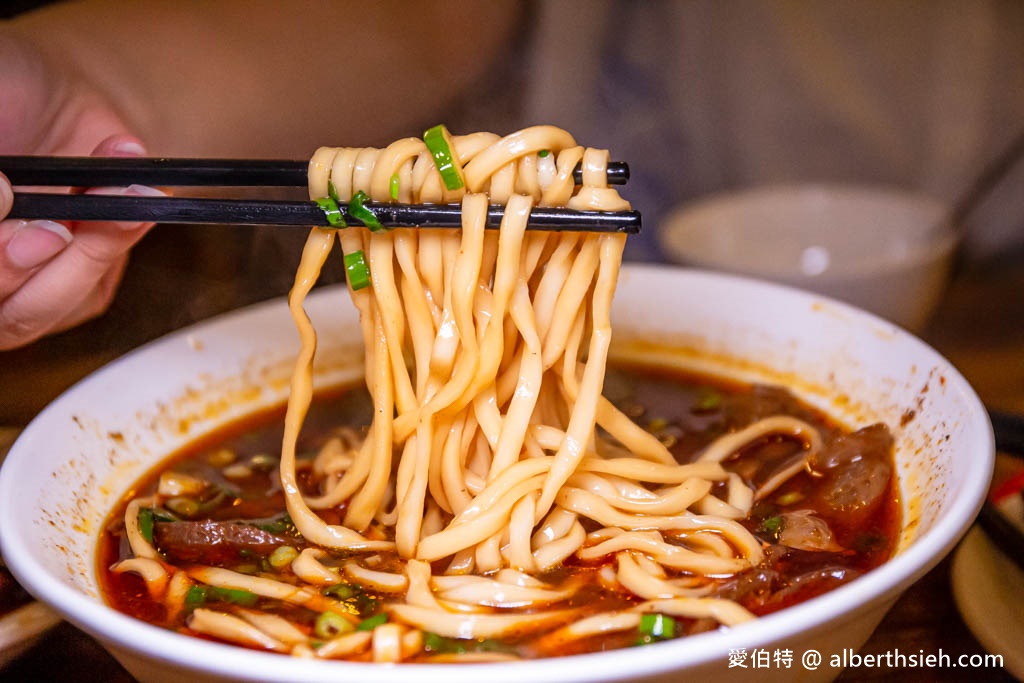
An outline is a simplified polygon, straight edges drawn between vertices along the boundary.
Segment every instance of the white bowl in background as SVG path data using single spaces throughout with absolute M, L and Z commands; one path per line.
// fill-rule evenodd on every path
M 987 490 L 994 458 L 993 437 L 985 409 L 963 377 L 931 348 L 888 322 L 835 301 L 764 282 L 668 267 L 628 266 L 623 270 L 614 310 L 617 354 L 645 354 L 652 360 L 749 380 L 781 383 L 851 427 L 883 419 L 894 431 L 903 520 L 897 555 L 883 566 L 825 595 L 737 627 L 645 647 L 535 661 L 481 665 L 381 665 L 297 659 L 191 638 L 142 623 L 106 607 L 98 593 L 94 549 L 105 517 L 133 482 L 168 454 L 233 417 L 281 400 L 298 343 L 284 301 L 272 301 L 209 321 L 158 340 L 105 367 L 65 393 L 38 416 L 14 445 L 0 474 L 0 523 L 3 555 L 21 583 L 73 623 L 94 636 L 140 681 L 392 681 L 398 676 L 423 683 L 635 681 L 750 680 L 750 670 L 730 667 L 730 652 L 780 649 L 793 652 L 792 666 L 757 670 L 757 680 L 828 680 L 840 674 L 829 658 L 862 646 L 899 594 L 947 554 L 970 526 Z M 340 287 L 316 291 L 306 306 L 321 331 L 321 359 L 317 372 L 321 384 L 360 375 L 358 318 Z M 825 658 L 816 670 L 806 670 L 800 657 L 814 648 Z
M 664 252 L 677 263 L 772 280 L 834 297 L 875 313 L 913 331 L 921 331 L 938 304 L 949 277 L 957 236 L 946 220 L 947 206 L 931 197 L 892 188 L 825 184 L 800 184 L 769 186 L 711 196 L 671 211 L 657 232 Z

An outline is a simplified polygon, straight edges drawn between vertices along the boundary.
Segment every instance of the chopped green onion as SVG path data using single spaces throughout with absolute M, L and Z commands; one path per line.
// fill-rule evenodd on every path
M 192 610 L 205 604 L 207 597 L 207 590 L 205 586 L 194 585 L 189 588 L 186 594 L 184 602 L 186 608 Z
M 441 654 L 464 654 L 470 652 L 511 652 L 513 647 L 496 639 L 478 638 L 477 639 L 446 637 L 426 630 L 423 634 L 423 647 L 427 652 Z
M 289 565 L 299 555 L 298 550 L 294 547 L 285 545 L 277 547 L 268 558 L 268 562 L 270 566 L 276 569 L 281 569 Z
M 397 172 L 390 177 L 389 186 L 389 193 L 392 199 L 397 200 L 399 196 L 400 182 L 400 178 Z
M 340 600 L 346 600 L 355 597 L 359 592 L 358 588 L 349 584 L 341 583 L 330 586 L 321 592 L 325 595 L 334 597 Z
M 551 151 L 547 149 L 543 149 L 538 152 L 538 157 L 543 158 L 544 158 L 550 155 Z
M 348 609 L 353 613 L 362 616 L 376 614 L 380 608 L 378 599 L 364 591 L 363 587 L 358 584 L 339 583 L 321 590 L 323 595 L 336 598 Z M 381 619 L 380 623 L 384 623 L 387 617 L 383 613 L 371 618 Z M 367 628 L 371 628 L 377 624 L 372 622 Z
M 336 202 L 336 203 L 341 204 L 341 200 L 335 185 L 334 186 L 333 180 L 328 179 L 328 196 Z
M 171 505 L 171 500 L 167 501 L 167 505 L 174 513 L 187 517 L 208 512 L 215 509 L 221 505 L 228 496 L 228 492 L 223 488 L 216 484 L 214 495 L 207 500 L 197 499 L 189 499 L 179 498 L 177 504 L 181 509 L 176 511 Z M 173 519 L 162 519 L 159 514 L 155 514 L 153 518 L 157 521 L 173 521 Z M 190 513 L 192 509 L 192 504 L 180 501 L 191 500 L 195 505 L 195 510 Z
M 656 613 L 647 613 L 642 615 L 639 626 L 640 644 L 646 644 L 660 640 L 666 640 L 675 637 L 675 621 L 672 617 Z
M 444 637 L 432 632 L 424 632 L 423 641 L 424 649 L 429 652 L 438 653 L 452 653 L 463 654 L 467 651 L 464 644 L 455 639 Z
M 223 588 L 221 587 L 211 586 L 206 589 L 206 597 L 211 600 L 225 602 L 242 606 L 253 606 L 258 602 L 259 598 L 257 594 L 247 590 L 241 589 Z
M 336 200 L 330 197 L 323 197 L 315 200 L 318 205 L 323 211 L 328 224 L 332 227 L 339 228 L 347 227 L 347 224 Z
M 194 516 L 199 512 L 200 506 L 199 502 L 193 499 L 185 497 L 174 497 L 167 500 L 165 504 L 167 508 L 176 514 L 188 518 Z
M 148 508 L 139 508 L 138 521 L 140 533 L 147 542 L 152 543 L 153 541 L 154 517 L 154 513 L 152 509 Z
M 722 397 L 718 391 L 709 387 L 702 387 L 698 392 L 694 406 L 694 410 L 701 411 L 708 411 L 717 409 L 721 405 Z
M 264 531 L 277 534 L 286 533 L 293 533 L 296 531 L 294 523 L 286 511 L 273 518 L 269 518 L 264 523 L 255 524 L 256 527 Z
M 648 431 L 653 433 L 661 431 L 665 429 L 668 425 L 668 419 L 658 417 L 651 420 L 648 424 Z
M 225 448 L 220 448 L 209 455 L 207 458 L 208 463 L 213 467 L 222 468 L 234 462 L 236 458 L 236 454 L 232 450 Z
M 364 205 L 369 199 L 368 195 L 360 189 L 351 199 L 348 205 L 348 210 L 350 217 L 357 219 L 365 226 L 375 232 L 384 230 L 384 226 L 380 222 L 374 213 Z
M 791 491 L 781 495 L 776 499 L 776 503 L 780 505 L 790 505 L 801 501 L 804 497 L 802 493 L 798 491 Z
M 371 276 L 368 265 L 365 260 L 362 250 L 350 253 L 344 255 L 344 263 L 349 283 L 353 290 L 359 290 L 369 286 L 371 282 L 370 277 Z
M 388 620 L 388 616 L 386 612 L 381 612 L 360 622 L 356 629 L 360 631 L 368 631 L 372 630 L 378 626 L 385 624 Z
M 320 614 L 317 618 L 314 625 L 314 633 L 320 638 L 327 639 L 331 639 L 354 630 L 353 626 L 350 622 L 340 615 L 330 611 L 327 611 Z
M 773 534 L 777 534 L 781 530 L 783 523 L 783 517 L 778 515 L 764 519 L 759 526 L 761 531 Z
M 461 165 L 457 157 L 453 152 L 454 145 L 450 133 L 444 125 L 437 125 L 425 131 L 423 138 L 426 145 L 433 157 L 437 168 L 447 189 L 452 190 L 463 188 L 465 184 L 463 178 Z
M 354 599 L 345 602 L 348 604 L 352 604 L 360 615 L 372 614 L 379 609 L 380 601 L 376 598 L 361 591 Z

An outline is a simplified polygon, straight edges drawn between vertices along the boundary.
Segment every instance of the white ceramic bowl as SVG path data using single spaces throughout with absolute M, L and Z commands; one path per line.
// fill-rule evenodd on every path
M 939 302 L 948 279 L 957 237 L 946 221 L 946 205 L 927 196 L 889 188 L 842 185 L 812 184 L 770 186 L 713 196 L 675 210 L 665 219 L 658 233 L 664 251 L 674 262 L 772 280 L 831 296 L 873 312 L 915 332 L 922 329 Z
M 101 642 L 141 681 L 388 681 L 400 676 L 419 683 L 678 680 L 682 672 L 696 680 L 749 680 L 750 670 L 730 667 L 730 652 L 787 649 L 793 653 L 793 666 L 758 670 L 758 680 L 825 680 L 841 671 L 829 664 L 831 656 L 862 645 L 900 593 L 947 554 L 971 523 L 985 494 L 993 463 L 993 438 L 984 408 L 963 378 L 929 347 L 889 323 L 846 306 L 788 288 L 734 277 L 669 268 L 632 266 L 624 269 L 614 309 L 619 354 L 646 353 L 653 360 L 718 372 L 743 379 L 786 383 L 805 399 L 855 427 L 880 419 L 894 428 L 904 521 L 897 555 L 884 566 L 831 593 L 739 627 L 642 648 L 529 662 L 487 665 L 382 665 L 300 660 L 192 639 L 137 622 L 106 607 L 97 592 L 93 550 L 104 518 L 133 481 L 171 451 L 230 418 L 283 398 L 297 341 L 283 301 L 270 302 L 178 332 L 122 358 L 71 389 L 36 418 L 14 446 L 0 475 L 0 528 L 4 529 L 2 550 L 12 570 L 28 589 Z M 307 305 L 321 332 L 323 354 L 318 373 L 324 383 L 358 375 L 357 322 L 342 289 L 332 288 L 316 292 Z M 805 670 L 800 658 L 814 648 L 825 660 L 815 671 Z

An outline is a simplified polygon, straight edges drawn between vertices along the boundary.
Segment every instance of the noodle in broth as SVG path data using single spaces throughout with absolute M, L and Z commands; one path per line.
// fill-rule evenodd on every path
M 288 302 L 302 341 L 286 414 L 280 461 L 280 483 L 289 518 L 306 545 L 283 565 L 289 578 L 247 574 L 216 566 L 170 567 L 140 520 L 142 511 L 161 507 L 160 494 L 130 501 L 123 524 L 132 554 L 112 569 L 142 576 L 148 591 L 172 612 L 181 612 L 196 586 L 244 592 L 337 617 L 334 637 L 313 636 L 306 625 L 254 610 L 193 608 L 187 626 L 193 632 L 253 647 L 307 656 L 403 661 L 423 653 L 425 638 L 502 639 L 542 633 L 548 652 L 600 634 L 637 632 L 647 613 L 731 627 L 755 617 L 744 605 L 713 593 L 713 584 L 762 564 L 765 545 L 743 523 L 756 504 L 809 466 L 824 446 L 819 428 L 793 415 L 766 416 L 716 439 L 692 462 L 680 463 L 659 437 L 637 425 L 602 394 L 611 337 L 610 313 L 625 239 L 624 235 L 526 231 L 533 205 L 604 211 L 630 208 L 606 180 L 607 151 L 581 148 L 565 130 L 539 125 L 502 138 L 486 132 L 452 138 L 465 187 L 448 190 L 423 139 L 407 138 L 382 149 L 321 148 L 310 161 L 309 196 L 349 198 L 364 191 L 374 202 L 462 203 L 462 229 L 312 229 Z M 360 317 L 372 421 L 364 434 L 352 429 L 323 447 L 307 469 L 297 458 L 298 439 L 313 396 L 312 365 L 317 336 L 302 306 L 337 238 L 345 254 L 364 252 L 370 273 L 370 288 L 349 290 Z M 796 454 L 755 485 L 722 464 L 767 438 L 796 442 Z M 605 589 L 632 595 L 628 604 L 583 600 L 583 584 L 545 580 L 569 563 L 597 562 L 611 557 L 598 578 Z M 372 624 L 329 589 L 354 584 L 381 597 L 383 606 Z M 500 230 L 485 230 L 488 204 L 506 205 Z M 507 653 L 451 654 L 456 660 L 504 659 Z M 576 187 L 571 172 L 582 163 L 582 183 Z

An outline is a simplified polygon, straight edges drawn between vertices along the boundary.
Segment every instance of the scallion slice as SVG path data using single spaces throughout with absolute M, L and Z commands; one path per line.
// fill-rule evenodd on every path
M 270 566 L 276 569 L 282 569 L 287 566 L 298 556 L 299 552 L 294 546 L 283 545 L 276 548 L 267 559 Z
M 776 534 L 781 531 L 783 524 L 783 517 L 780 515 L 776 515 L 762 520 L 759 526 L 759 529 L 764 532 L 771 534 Z
M 388 622 L 388 616 L 386 612 L 381 612 L 360 622 L 356 628 L 358 631 L 370 631 L 379 626 Z
M 327 611 L 320 614 L 316 620 L 314 626 L 314 632 L 319 638 L 328 639 L 334 638 L 354 630 L 353 625 L 343 617 L 333 612 Z
M 365 260 L 364 254 L 362 250 L 350 253 L 344 255 L 344 262 L 349 284 L 353 290 L 359 290 L 369 286 L 371 282 L 370 278 L 371 276 L 368 265 Z
M 451 136 L 445 125 L 437 125 L 424 132 L 423 139 L 435 162 L 436 167 L 440 173 L 445 186 L 449 190 L 456 190 L 465 187 L 461 164 L 454 152 L 454 144 Z
M 647 613 L 642 615 L 639 626 L 640 644 L 646 644 L 657 641 L 670 639 L 675 637 L 675 622 L 672 617 L 656 613 Z
M 335 185 L 334 186 L 333 180 L 328 179 L 328 196 L 332 199 L 337 203 L 340 204 L 342 203 Z
M 365 204 L 369 199 L 368 195 L 360 189 L 351 199 L 348 205 L 348 211 L 350 216 L 361 221 L 363 225 L 375 232 L 385 229 L 376 216 Z
M 538 157 L 540 158 L 544 158 L 550 155 L 550 150 L 546 149 L 543 149 L 538 152 Z
M 776 500 L 776 504 L 785 506 L 794 504 L 800 502 L 804 497 L 802 493 L 798 491 L 790 491 L 779 496 Z
M 711 387 L 702 387 L 698 390 L 694 406 L 694 410 L 699 411 L 710 411 L 718 409 L 721 405 L 722 401 L 722 396 L 717 390 Z
M 259 601 L 259 597 L 256 593 L 243 589 L 226 588 L 214 586 L 209 586 L 206 590 L 206 597 L 211 600 L 219 601 L 237 605 L 250 607 L 255 605 Z
M 206 587 L 198 585 L 193 585 L 188 589 L 184 601 L 186 609 L 192 610 L 205 604 L 207 597 L 207 591 Z
M 315 200 L 318 205 L 324 213 L 328 224 L 332 227 L 337 228 L 342 228 L 347 227 L 347 224 L 337 202 L 332 197 L 322 197 Z
M 397 172 L 390 177 L 389 184 L 389 194 L 393 200 L 398 200 L 399 196 L 400 182 L 400 178 Z
M 359 594 L 359 590 L 355 587 L 351 585 L 343 583 L 338 583 L 326 588 L 322 592 L 324 595 L 331 596 L 343 601 L 355 597 Z
M 152 509 L 148 508 L 140 508 L 138 515 L 139 532 L 148 543 L 153 543 L 154 518 L 154 513 Z

